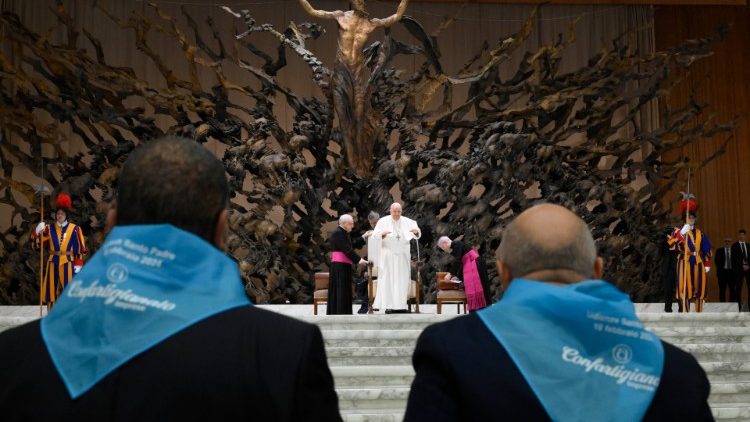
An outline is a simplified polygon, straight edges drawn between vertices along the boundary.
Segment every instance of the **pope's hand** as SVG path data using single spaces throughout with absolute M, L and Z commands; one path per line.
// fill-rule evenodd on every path
M 692 229 L 690 225 L 689 224 L 685 224 L 680 231 L 680 234 L 684 236 L 684 235 Z
M 381 233 L 383 238 L 385 238 L 388 234 L 392 233 L 389 231 L 384 231 Z
M 36 227 L 35 231 L 36 235 L 39 235 L 45 229 L 46 225 L 44 222 L 40 222 Z
M 409 231 L 415 234 L 416 234 L 420 231 L 416 228 L 413 228 Z

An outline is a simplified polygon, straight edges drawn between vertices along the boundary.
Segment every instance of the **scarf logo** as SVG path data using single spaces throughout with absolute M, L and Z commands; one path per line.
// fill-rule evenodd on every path
M 582 356 L 579 350 L 563 345 L 561 358 L 564 361 L 583 368 L 585 373 L 596 372 L 602 375 L 610 377 L 619 385 L 623 385 L 636 390 L 655 391 L 659 384 L 660 377 L 641 372 L 639 368 L 629 369 L 622 365 L 612 366 L 605 363 L 603 358 L 599 357 L 593 360 Z M 614 347 L 620 351 L 625 351 L 630 349 L 620 348 Z M 628 358 L 632 358 L 632 351 L 629 351 Z M 619 355 L 621 359 L 625 355 Z
M 128 276 L 128 271 L 127 267 L 119 263 L 115 263 L 109 267 L 107 271 L 106 276 L 109 281 L 113 283 L 121 283 L 127 280 Z
M 149 308 L 168 312 L 174 310 L 177 305 L 169 300 L 158 300 L 136 294 L 132 289 L 123 290 L 117 288 L 115 284 L 102 285 L 96 280 L 88 286 L 84 286 L 82 280 L 75 280 L 65 289 L 68 297 L 75 298 L 82 302 L 90 298 L 97 299 L 102 299 L 105 305 L 110 305 L 122 309 L 143 312 Z
M 620 364 L 626 364 L 630 362 L 632 358 L 633 354 L 632 349 L 628 346 L 624 344 L 617 344 L 612 350 L 612 356 L 615 361 Z

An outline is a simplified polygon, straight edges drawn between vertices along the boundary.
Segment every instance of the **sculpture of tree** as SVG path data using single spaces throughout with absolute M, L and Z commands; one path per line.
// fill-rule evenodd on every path
M 202 36 L 199 23 L 186 13 L 188 32 L 156 5 L 157 23 L 135 12 L 126 21 L 97 6 L 123 31 L 134 31 L 137 49 L 154 63 L 167 83 L 165 89 L 147 85 L 132 69 L 108 65 L 100 42 L 84 28 L 82 41 L 71 17 L 60 4 L 54 11 L 67 34 L 66 43 L 56 44 L 26 27 L 14 13 L 1 14 L 8 36 L 1 41 L 15 57 L 0 55 L 0 167 L 0 203 L 13 207 L 13 224 L 1 233 L 0 304 L 28 304 L 36 302 L 38 260 L 26 245 L 31 230 L 40 217 L 34 187 L 12 178 L 12 166 L 45 167 L 44 177 L 51 185 L 74 194 L 77 217 L 95 249 L 104 236 L 104 217 L 122 162 L 138 144 L 171 132 L 202 142 L 212 139 L 227 146 L 223 159 L 233 191 L 229 252 L 238 260 L 249 294 L 258 302 L 310 302 L 313 272 L 325 268 L 325 235 L 320 228 L 344 211 L 364 217 L 371 210 L 384 210 L 393 200 L 390 192 L 397 183 L 405 203 L 405 214 L 417 219 L 424 231 L 422 252 L 425 301 L 434 299 L 433 274 L 447 259 L 430 248 L 439 235 L 459 236 L 479 247 L 488 263 L 511 217 L 540 199 L 565 205 L 580 214 L 589 223 L 607 263 L 607 277 L 638 299 L 646 299 L 655 292 L 658 264 L 654 238 L 668 213 L 660 200 L 688 164 L 685 160 L 662 162 L 663 153 L 693 142 L 703 142 L 731 129 L 734 122 L 693 124 L 706 108 L 692 100 L 679 109 L 661 108 L 662 127 L 650 131 L 640 126 L 636 117 L 644 105 L 667 96 L 675 75 L 706 54 L 723 34 L 686 42 L 662 53 L 638 54 L 630 49 L 622 36 L 577 71 L 560 73 L 560 56 L 572 37 L 525 54 L 513 78 L 502 80 L 497 69 L 515 54 L 533 29 L 533 13 L 518 31 L 490 48 L 486 46 L 455 76 L 444 74 L 435 42 L 413 18 L 404 16 L 399 20 L 418 41 L 418 46 L 395 40 L 389 32 L 360 52 L 369 74 L 365 107 L 382 130 L 381 140 L 398 133 L 396 146 L 373 141 L 371 172 L 339 153 L 354 147 L 329 148 L 351 137 L 332 124 L 342 96 L 335 94 L 337 69 L 329 70 L 305 45 L 306 40 L 324 35 L 321 26 L 312 23 L 292 24 L 281 33 L 269 24 L 257 25 L 250 12 L 223 9 L 240 19 L 245 30 L 226 46 L 211 18 L 206 19 L 215 49 Z M 311 79 L 327 93 L 323 98 L 301 97 L 277 82 L 289 51 L 300 56 L 311 69 Z M 147 42 L 150 30 L 161 30 L 183 51 L 189 72 L 187 80 L 177 76 Z M 424 64 L 412 75 L 399 78 L 391 60 L 401 54 L 423 56 Z M 68 158 L 61 145 L 64 125 L 85 143 L 86 153 Z M 260 90 L 233 82 L 224 75 L 229 67 L 238 67 L 260 81 Z M 272 109 L 280 98 L 294 111 L 292 127 L 283 129 Z M 278 38 L 276 54 L 260 50 L 251 40 L 260 31 Z M 467 101 L 453 105 L 453 88 L 460 83 L 471 84 Z M 219 83 L 210 87 L 201 86 L 198 74 L 210 71 Z M 127 105 L 124 98 L 138 97 L 154 111 Z M 156 123 L 157 116 L 170 116 L 175 122 L 163 131 Z M 250 53 L 265 62 L 258 69 L 241 57 Z M 251 100 L 251 107 L 230 100 L 230 92 Z M 44 109 L 53 122 L 39 121 L 36 111 Z M 78 46 L 84 41 L 93 45 L 94 57 Z M 280 225 L 267 218 L 272 211 L 282 214 Z M 632 183 L 641 175 L 646 184 L 636 190 Z M 444 99 L 436 108 L 427 106 L 439 95 Z M 642 160 L 631 158 L 648 145 Z M 500 293 L 493 269 L 494 294 Z M 570 143 L 572 136 L 582 137 L 582 142 Z M 48 157 L 41 163 L 43 145 Z M 631 127 L 630 136 L 620 128 Z

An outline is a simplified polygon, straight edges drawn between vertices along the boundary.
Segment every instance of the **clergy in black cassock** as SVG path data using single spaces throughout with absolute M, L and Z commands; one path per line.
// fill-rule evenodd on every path
M 453 241 L 445 235 L 438 240 L 438 245 L 442 250 L 451 254 L 453 258 L 449 271 L 449 277 L 456 276 L 466 282 L 464 272 L 464 263 L 465 256 L 474 249 L 465 242 L 459 241 Z M 488 273 L 483 259 L 473 259 L 476 265 L 476 269 L 480 279 L 486 306 L 492 305 Z M 474 252 L 475 256 L 479 255 Z
M 329 274 L 328 300 L 326 313 L 330 315 L 335 314 L 352 314 L 352 299 L 353 265 L 356 263 L 362 263 L 366 262 L 354 252 L 350 235 L 353 225 L 353 220 L 350 215 L 344 214 L 339 219 L 339 225 L 330 236 L 329 241 L 332 250 L 331 263 Z

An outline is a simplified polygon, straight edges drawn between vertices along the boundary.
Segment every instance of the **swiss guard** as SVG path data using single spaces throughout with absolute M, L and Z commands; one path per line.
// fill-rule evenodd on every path
M 707 274 L 710 270 L 711 266 L 710 260 L 712 255 L 710 242 L 709 238 L 696 227 L 696 212 L 698 207 L 697 203 L 692 195 L 688 195 L 680 202 L 680 214 L 686 216 L 686 222 L 682 228 L 675 228 L 668 240 L 670 246 L 678 251 L 678 262 L 677 266 L 678 284 L 676 296 L 682 305 L 682 312 L 689 312 L 691 302 L 695 302 L 695 312 L 702 312 L 703 304 L 707 294 Z
M 43 270 L 40 290 L 40 306 L 45 303 L 50 310 L 62 291 L 77 272 L 81 270 L 83 263 L 83 257 L 87 252 L 85 241 L 82 230 L 79 226 L 68 221 L 68 215 L 72 207 L 71 197 L 65 193 L 60 193 L 56 200 L 55 223 L 49 226 L 43 221 L 38 224 L 32 234 L 33 247 L 48 251 L 48 258 L 46 266 Z

